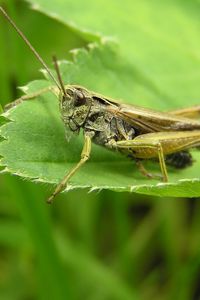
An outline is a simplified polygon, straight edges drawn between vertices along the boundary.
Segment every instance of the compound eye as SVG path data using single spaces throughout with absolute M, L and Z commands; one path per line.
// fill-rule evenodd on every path
M 79 97 L 77 96 L 75 100 L 75 106 L 80 106 L 85 104 L 86 100 L 86 98 L 84 97 Z
M 76 91 L 76 97 L 80 99 L 84 99 L 84 95 L 81 91 L 77 90 Z
M 86 100 L 85 96 L 80 91 L 76 90 L 75 107 L 76 106 L 80 106 L 85 104 Z

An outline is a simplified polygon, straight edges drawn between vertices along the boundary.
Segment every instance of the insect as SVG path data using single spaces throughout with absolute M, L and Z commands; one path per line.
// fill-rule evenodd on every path
M 54 92 L 59 90 L 59 105 L 62 119 L 65 127 L 74 133 L 79 133 L 81 128 L 84 136 L 84 143 L 80 160 L 63 178 L 47 201 L 51 203 L 57 194 L 64 190 L 70 179 L 90 157 L 92 142 L 112 150 L 117 151 L 135 160 L 138 167 L 143 175 L 152 178 L 156 176 L 148 172 L 143 165 L 143 160 L 150 159 L 158 159 L 161 171 L 161 178 L 164 182 L 168 182 L 167 163 L 177 168 L 183 168 L 192 164 L 192 157 L 189 151 L 192 148 L 200 146 L 200 122 L 194 119 L 200 114 L 200 106 L 169 112 L 160 112 L 132 105 L 124 104 L 94 92 L 90 91 L 83 87 L 75 85 L 69 85 L 65 86 L 62 80 L 56 58 L 53 58 L 55 68 L 57 75 L 57 80 L 38 53 L 1 6 L 0 9 L 2 13 L 15 29 L 47 71 L 55 83 L 56 87 L 49 87 Z M 9 105 L 9 107 L 17 104 L 23 101 L 33 99 L 38 95 L 46 91 L 46 89 L 31 95 L 26 95 L 17 100 Z

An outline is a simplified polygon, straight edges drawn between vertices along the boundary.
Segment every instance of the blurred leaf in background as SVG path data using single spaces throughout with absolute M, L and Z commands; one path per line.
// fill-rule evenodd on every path
M 97 194 L 84 191 L 72 191 L 64 195 L 50 209 L 45 204 L 47 186 L 21 181 L 13 176 L 3 175 L 0 182 L 0 212 L 1 216 L 0 227 L 0 286 L 2 299 L 153 299 L 200 299 L 199 284 L 200 278 L 199 199 L 190 199 L 156 198 L 126 193 L 117 193 L 106 191 Z M 120 54 L 126 58 L 121 64 L 129 64 L 134 74 L 127 74 L 128 87 L 133 76 L 132 92 L 141 104 L 164 109 L 185 106 L 198 103 L 199 95 L 198 83 L 199 77 L 199 3 L 195 1 L 122 1 L 45 1 L 34 1 L 35 7 L 44 12 L 47 16 L 31 11 L 23 1 L 6 1 L 7 9 L 48 63 L 51 64 L 51 54 L 56 53 L 60 59 L 69 59 L 68 50 L 86 46 L 88 42 L 99 41 L 99 36 L 114 37 L 120 41 Z M 1 48 L 0 62 L 1 101 L 2 105 L 16 97 L 16 85 L 24 85 L 32 79 L 39 78 L 37 70 L 41 67 L 5 21 L 1 20 L 0 34 Z M 122 90 L 127 100 L 132 99 L 125 88 L 127 81 L 120 87 L 120 81 L 110 73 L 111 83 L 117 86 L 110 95 L 121 97 Z M 93 82 L 85 83 L 93 85 L 102 92 L 111 93 L 110 82 L 96 81 L 94 72 Z M 194 193 L 199 187 L 194 185 L 185 187 L 188 193 Z M 111 67 L 110 58 L 104 65 Z M 113 60 L 115 66 L 118 61 Z

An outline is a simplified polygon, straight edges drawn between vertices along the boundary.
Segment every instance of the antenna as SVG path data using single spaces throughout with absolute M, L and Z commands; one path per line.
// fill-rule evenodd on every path
M 52 79 L 61 91 L 61 87 L 56 79 L 44 61 L 39 54 L 31 44 L 24 34 L 22 32 L 17 26 L 12 19 L 11 19 L 3 8 L 3 7 L 0 6 L 0 10 L 4 16 L 13 27 L 30 49 L 42 65 L 46 70 Z
M 53 60 L 54 66 L 56 71 L 58 80 L 61 88 L 64 94 L 65 95 L 66 95 L 66 91 L 65 88 L 60 72 L 57 59 L 55 55 L 54 54 L 52 58 Z

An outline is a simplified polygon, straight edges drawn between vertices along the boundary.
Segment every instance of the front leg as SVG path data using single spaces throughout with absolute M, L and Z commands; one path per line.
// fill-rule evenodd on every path
M 85 133 L 84 140 L 85 138 L 84 144 L 81 155 L 81 158 L 79 162 L 68 172 L 67 173 L 62 180 L 57 186 L 55 190 L 49 198 L 48 197 L 47 203 L 51 204 L 56 195 L 60 193 L 61 191 L 65 189 L 67 184 L 69 180 L 81 167 L 85 162 L 89 159 L 91 151 L 91 137 L 86 134 Z

